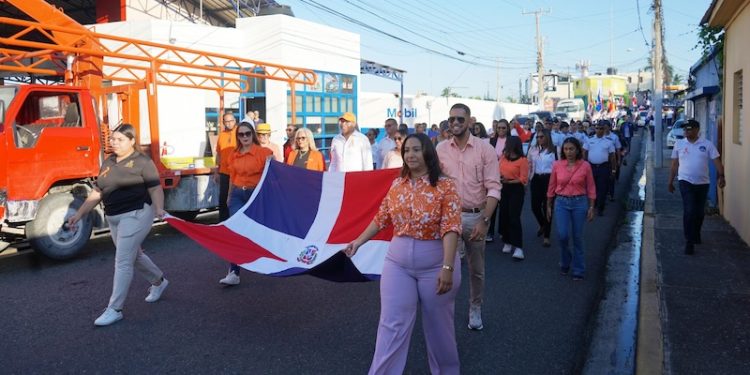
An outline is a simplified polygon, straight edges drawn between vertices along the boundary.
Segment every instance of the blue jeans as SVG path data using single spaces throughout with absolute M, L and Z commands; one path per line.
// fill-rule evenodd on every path
M 254 190 L 255 189 L 248 189 L 244 190 L 240 188 L 233 187 L 229 199 L 228 207 L 229 213 L 229 217 L 233 216 L 236 213 L 248 202 Z M 237 264 L 231 263 L 230 266 L 230 271 L 239 274 L 240 268 Z
M 683 180 L 679 180 L 679 187 L 683 202 L 683 225 L 684 235 L 687 243 L 694 244 L 700 242 L 700 234 L 705 215 L 705 206 L 707 198 L 707 194 L 709 189 L 710 184 L 692 184 Z
M 584 195 L 580 196 L 570 197 L 556 196 L 554 206 L 554 221 L 557 232 L 561 255 L 561 260 L 560 265 L 562 270 L 568 270 L 571 266 L 572 260 L 572 272 L 573 276 L 584 276 L 585 268 L 585 259 L 583 243 L 583 229 L 586 218 L 588 207 L 588 197 Z M 573 248 L 572 255 L 569 247 L 569 237 L 571 225 L 572 226 Z

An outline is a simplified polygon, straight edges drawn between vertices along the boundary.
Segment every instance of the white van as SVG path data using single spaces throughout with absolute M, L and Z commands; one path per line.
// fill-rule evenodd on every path
M 573 99 L 563 99 L 558 102 L 555 112 L 559 112 L 566 113 L 570 121 L 575 120 L 583 120 L 586 112 L 584 102 L 581 98 L 575 98 Z

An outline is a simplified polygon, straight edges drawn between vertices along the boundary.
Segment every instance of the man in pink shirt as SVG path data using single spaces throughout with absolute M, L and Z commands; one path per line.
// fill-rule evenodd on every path
M 474 136 L 468 131 L 474 124 L 469 107 L 458 102 L 451 107 L 448 120 L 453 137 L 448 141 L 438 143 L 437 150 L 443 172 L 455 180 L 462 205 L 462 231 L 460 239 L 465 249 L 470 277 L 470 292 L 469 329 L 482 330 L 481 307 L 483 300 L 485 261 L 485 236 L 491 216 L 497 205 L 501 190 L 498 158 L 493 147 L 488 143 Z

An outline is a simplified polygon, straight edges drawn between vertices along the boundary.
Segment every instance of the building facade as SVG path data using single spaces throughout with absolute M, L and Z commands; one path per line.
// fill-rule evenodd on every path
M 750 51 L 747 47 L 747 37 L 750 33 L 750 0 L 714 0 L 704 16 L 702 23 L 714 27 L 721 27 L 725 30 L 724 39 L 722 78 L 722 94 L 723 98 L 720 131 L 722 143 L 721 153 L 726 172 L 726 185 L 719 203 L 723 216 L 737 231 L 744 241 L 750 243 L 750 200 L 746 196 L 750 182 L 750 132 L 748 128 L 747 108 L 748 101 L 744 94 L 745 72 L 750 78 Z

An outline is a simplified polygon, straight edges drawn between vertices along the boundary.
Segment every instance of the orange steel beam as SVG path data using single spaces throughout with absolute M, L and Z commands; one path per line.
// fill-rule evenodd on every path
M 241 92 L 247 91 L 241 87 L 249 77 L 283 81 L 301 84 L 313 84 L 317 78 L 315 73 L 311 70 L 268 63 L 221 54 L 98 33 L 86 29 L 70 28 L 2 17 L 0 17 L 0 24 L 22 27 L 22 30 L 8 37 L 0 37 L 0 44 L 16 48 L 2 48 L 0 56 L 0 64 L 7 66 L 11 62 L 17 63 L 29 57 L 28 53 L 39 53 L 39 51 L 49 51 L 48 60 L 60 59 L 65 55 L 103 59 L 101 73 L 95 67 L 92 73 L 99 74 L 105 79 L 132 82 L 145 79 L 156 65 L 159 70 L 155 72 L 158 84 L 172 85 L 176 83 L 202 89 Z M 41 33 L 50 41 L 38 41 L 28 38 L 35 33 Z M 197 81 L 194 77 L 203 78 Z

